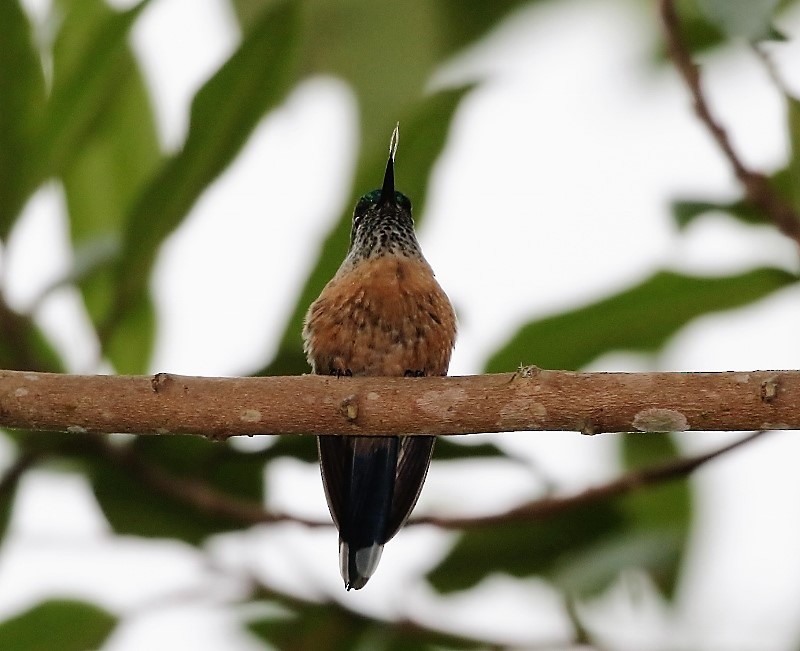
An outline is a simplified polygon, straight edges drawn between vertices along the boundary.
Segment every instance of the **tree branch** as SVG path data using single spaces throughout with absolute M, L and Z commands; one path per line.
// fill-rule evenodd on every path
M 22 476 L 41 459 L 43 455 L 38 452 L 29 451 L 21 453 L 14 462 L 5 472 L 0 479 L 0 498 L 4 498 L 9 494 L 13 492 Z
M 640 488 L 686 477 L 705 464 L 764 435 L 767 431 L 761 430 L 710 452 L 669 460 L 665 462 L 629 472 L 607 483 L 592 487 L 573 495 L 541 498 L 527 502 L 501 513 L 479 516 L 450 517 L 442 516 L 426 516 L 411 519 L 406 526 L 426 524 L 449 530 L 461 530 L 495 526 L 508 523 L 540 520 L 597 501 L 630 493 Z M 270 524 L 290 522 L 310 527 L 332 526 L 330 519 L 315 520 L 267 510 L 259 503 L 238 498 L 219 491 L 201 480 L 178 476 L 163 468 L 141 458 L 129 447 L 113 445 L 102 439 L 89 439 L 89 443 L 94 451 L 129 472 L 145 485 L 202 513 L 220 516 L 243 525 Z
M 772 187 L 767 177 L 748 168 L 740 158 L 731 143 L 726 131 L 713 116 L 703 93 L 699 71 L 693 61 L 680 32 L 680 26 L 674 0 L 661 0 L 660 7 L 663 27 L 669 53 L 676 68 L 682 77 L 692 97 L 696 114 L 707 129 L 732 167 L 735 175 L 744 188 L 748 200 L 756 206 L 786 235 L 800 244 L 800 217 L 792 208 Z
M 429 524 L 448 529 L 459 529 L 494 526 L 500 524 L 537 520 L 552 516 L 589 503 L 630 493 L 642 487 L 664 483 L 685 477 L 707 463 L 764 435 L 768 430 L 761 430 L 712 451 L 694 456 L 676 458 L 665 462 L 629 472 L 605 484 L 588 488 L 581 492 L 570 496 L 542 498 L 512 508 L 504 512 L 491 514 L 486 516 L 457 518 L 423 517 L 412 520 L 407 524 Z
M 220 441 L 236 435 L 282 434 L 393 435 L 439 435 L 528 430 L 575 431 L 591 434 L 603 432 L 713 430 L 800 429 L 800 371 L 768 371 L 708 373 L 585 373 L 541 370 L 532 366 L 517 373 L 459 377 L 408 378 L 300 376 L 232 378 L 208 378 L 158 374 L 154 376 L 85 376 L 9 371 L 0 371 L 0 427 L 85 433 L 196 434 Z
M 91 438 L 84 441 L 92 451 L 122 470 L 127 472 L 142 484 L 162 495 L 176 500 L 201 513 L 224 518 L 243 525 L 265 524 L 292 522 L 311 527 L 331 526 L 332 522 L 328 520 L 313 520 L 279 512 L 267 511 L 261 503 L 235 497 L 219 490 L 204 481 L 176 474 L 165 468 L 141 457 L 136 451 L 125 445 L 115 445 L 102 438 Z

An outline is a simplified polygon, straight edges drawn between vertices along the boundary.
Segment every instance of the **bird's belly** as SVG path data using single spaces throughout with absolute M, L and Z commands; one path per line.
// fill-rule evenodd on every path
M 311 307 L 307 318 L 305 331 L 307 352 L 316 372 L 361 375 L 446 375 L 455 336 L 455 318 L 449 301 L 431 274 L 400 268 L 396 264 L 372 269 L 370 273 L 335 279 Z
M 365 313 L 361 306 L 345 306 L 329 319 L 321 319 L 317 322 L 308 347 L 318 372 L 360 375 L 373 375 L 436 374 L 445 374 L 452 345 L 441 328 L 418 313 L 401 318 L 386 318 L 377 313 Z

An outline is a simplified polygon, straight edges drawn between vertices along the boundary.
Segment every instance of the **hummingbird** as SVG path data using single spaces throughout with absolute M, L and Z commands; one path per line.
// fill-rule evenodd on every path
M 456 335 L 456 317 L 452 306 L 425 258 L 415 235 L 411 203 L 407 196 L 395 190 L 395 157 L 399 135 L 399 123 L 392 132 L 382 187 L 361 196 L 354 209 L 349 249 L 341 266 L 308 310 L 303 327 L 304 348 L 313 373 L 338 376 L 399 376 L 414 377 L 446 375 Z M 435 436 L 317 436 L 318 452 L 324 490 L 331 517 L 339 532 L 339 563 L 346 590 L 363 588 L 376 569 L 384 546 L 407 520 L 418 499 L 430 465 Z

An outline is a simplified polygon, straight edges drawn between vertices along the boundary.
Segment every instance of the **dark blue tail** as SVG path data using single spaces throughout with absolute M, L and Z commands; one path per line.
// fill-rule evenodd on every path
M 324 436 L 318 438 L 319 453 L 326 496 L 333 519 L 339 530 L 340 569 L 347 589 L 360 589 L 365 585 L 377 567 L 384 544 L 395 535 L 413 509 L 425 478 L 433 447 L 434 437 L 350 437 Z
M 340 525 L 340 569 L 347 589 L 359 589 L 364 586 L 377 567 L 384 544 L 387 540 L 387 531 L 391 510 L 395 482 L 398 448 L 398 438 L 373 438 L 359 437 L 352 441 L 351 464 L 349 482 L 349 494 Z

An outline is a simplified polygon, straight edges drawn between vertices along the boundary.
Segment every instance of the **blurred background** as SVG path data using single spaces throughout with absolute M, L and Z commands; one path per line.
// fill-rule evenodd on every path
M 351 211 L 358 196 L 380 185 L 391 128 L 401 121 L 396 185 L 412 199 L 422 249 L 458 310 L 460 330 L 450 374 L 512 371 L 521 363 L 561 369 L 710 371 L 800 368 L 798 247 L 745 201 L 726 161 L 692 111 L 690 98 L 667 57 L 655 3 L 641 0 L 415 0 L 401 3 L 252 0 L 4 0 L 0 8 L 0 368 L 84 373 L 293 374 L 308 372 L 300 341 L 301 317 L 346 253 Z M 791 650 L 800 648 L 800 526 L 797 432 L 774 432 L 715 461 L 690 477 L 520 523 L 447 529 L 410 524 L 388 545 L 377 573 L 363 591 L 346 593 L 339 578 L 335 528 L 301 523 L 328 520 L 312 437 L 263 437 L 221 444 L 185 437 L 109 437 L 10 431 L 0 434 L 0 649 L 257 651 L 264 648 L 415 649 Z M 677 2 L 683 33 L 702 72 L 708 100 L 742 159 L 798 209 L 800 55 L 798 2 L 782 0 L 698 0 Z M 510 433 L 442 439 L 415 514 L 465 518 L 495 513 L 529 500 L 577 493 L 631 470 L 722 446 L 742 433 L 583 436 L 576 433 Z M 200 509 L 180 488 L 187 485 L 288 515 L 281 523 L 255 526 Z

